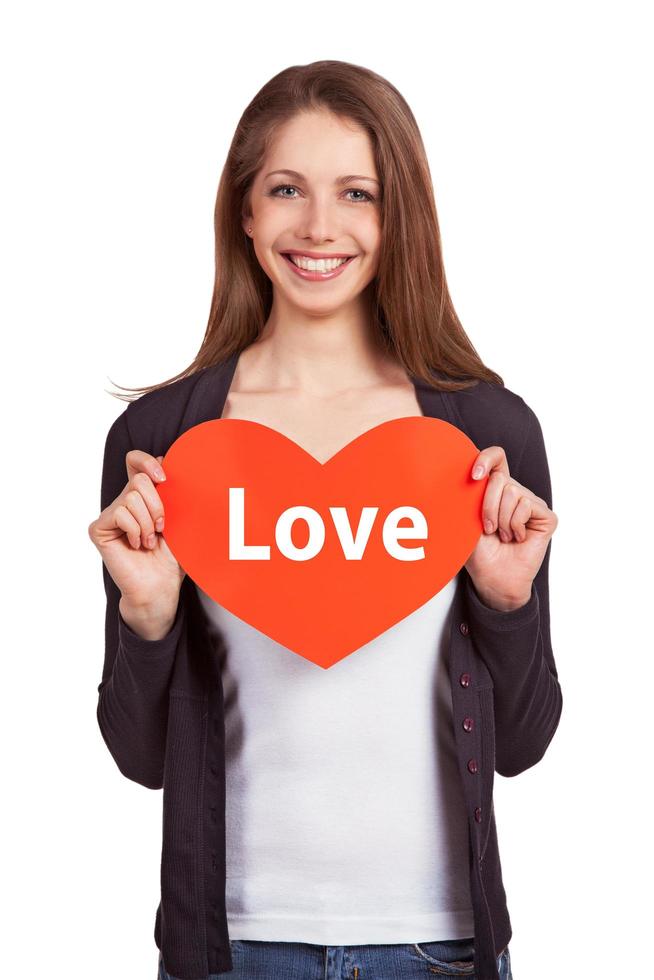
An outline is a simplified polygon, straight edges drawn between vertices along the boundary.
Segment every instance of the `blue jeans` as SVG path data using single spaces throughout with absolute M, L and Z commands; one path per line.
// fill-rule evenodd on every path
M 247 940 L 231 940 L 230 945 L 234 970 L 227 973 L 211 974 L 210 980 L 228 977 L 232 980 L 434 980 L 437 976 L 474 978 L 474 939 L 459 939 L 415 944 L 385 944 L 342 946 L 327 946 L 298 942 L 286 942 Z M 508 945 L 498 957 L 497 964 L 501 980 L 513 980 Z M 177 980 L 166 972 L 160 955 L 158 980 Z

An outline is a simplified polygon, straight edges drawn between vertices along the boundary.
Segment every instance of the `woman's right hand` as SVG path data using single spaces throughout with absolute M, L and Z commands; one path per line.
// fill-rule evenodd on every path
M 160 532 L 164 525 L 164 508 L 156 487 L 163 475 L 160 463 L 163 457 L 156 457 L 139 450 L 130 450 L 125 457 L 128 480 L 123 490 L 88 527 L 89 536 L 98 549 L 111 577 L 121 593 L 120 611 L 129 626 L 139 624 L 138 632 L 150 639 L 160 638 L 171 628 L 175 618 L 184 571 L 172 554 Z

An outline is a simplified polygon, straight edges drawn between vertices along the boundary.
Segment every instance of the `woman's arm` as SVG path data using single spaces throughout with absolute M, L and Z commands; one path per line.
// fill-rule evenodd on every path
M 180 594 L 174 621 L 168 633 L 160 639 L 145 639 L 131 628 L 122 617 L 119 606 L 121 594 L 103 562 L 103 575 L 106 600 L 104 664 L 97 708 L 97 718 L 102 736 L 121 773 L 130 779 L 152 789 L 162 788 L 168 711 L 168 689 L 177 648 L 184 635 L 186 620 L 183 589 Z M 133 447 L 125 411 L 111 425 L 105 444 L 101 491 L 101 510 L 105 509 L 120 493 L 126 482 L 125 456 Z
M 479 599 L 470 576 L 466 574 L 466 600 L 471 638 L 491 673 L 494 685 L 496 745 L 496 771 L 503 776 L 514 776 L 537 763 L 543 756 L 558 726 L 562 710 L 562 695 L 551 644 L 548 577 L 551 539 L 532 585 L 531 596 L 526 604 L 507 612 L 492 609 Z M 534 412 L 527 406 L 527 429 L 524 444 L 513 477 L 552 507 L 552 496 L 549 469 L 541 426 Z

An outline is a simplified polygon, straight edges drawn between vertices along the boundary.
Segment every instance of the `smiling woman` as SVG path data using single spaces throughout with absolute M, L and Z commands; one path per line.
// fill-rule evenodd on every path
M 204 340 L 189 367 L 158 384 L 122 390 L 138 396 L 194 374 L 269 337 L 282 320 L 305 344 L 317 335 L 324 355 L 324 335 L 329 337 L 342 386 L 360 387 L 381 371 L 386 385 L 405 386 L 409 375 L 440 391 L 467 389 L 479 381 L 502 385 L 502 377 L 482 362 L 460 322 L 448 290 L 430 171 L 419 127 L 405 99 L 390 82 L 366 68 L 338 61 L 323 61 L 284 70 L 267 82 L 245 109 L 239 121 L 220 180 L 215 205 L 215 283 Z M 359 370 L 352 346 L 358 337 L 377 367 Z M 321 260 L 334 257 L 351 259 L 335 270 L 320 265 Z M 349 347 L 352 356 L 350 374 L 341 352 Z M 334 387 L 325 377 L 322 390 Z M 305 348 L 316 366 L 321 361 Z M 307 322 L 316 329 L 307 335 Z
M 371 314 L 369 286 L 377 276 L 382 235 L 379 203 L 372 193 L 356 185 L 369 184 L 371 189 L 379 184 L 372 146 L 364 129 L 326 109 L 316 109 L 298 113 L 278 128 L 261 172 L 255 176 L 244 206 L 243 225 L 246 234 L 251 235 L 258 262 L 273 284 L 273 304 L 262 338 L 270 335 L 279 321 L 297 321 L 298 303 L 302 310 L 302 319 L 320 317 L 320 328 L 335 336 L 335 323 L 344 323 L 344 314 L 360 323 L 361 338 L 367 338 Z M 281 166 L 284 162 L 297 160 L 303 163 L 302 172 Z M 290 177 L 294 184 L 279 184 L 280 174 Z M 342 175 L 339 168 L 348 164 L 354 174 Z M 311 247 L 323 242 L 321 249 Z
M 534 411 L 481 361 L 458 319 L 446 283 L 437 216 L 424 146 L 412 110 L 394 86 L 368 69 L 335 60 L 282 70 L 259 91 L 240 118 L 220 181 L 215 208 L 215 284 L 206 332 L 193 364 L 172 379 L 140 390 L 111 428 L 105 445 L 100 516 L 88 529 L 103 558 L 107 600 L 105 661 L 98 702 L 99 728 L 122 773 L 146 786 L 164 789 L 161 901 L 154 921 L 161 979 L 280 976 L 293 980 L 341 976 L 395 980 L 441 975 L 510 980 L 511 926 L 503 884 L 493 803 L 494 772 L 513 776 L 540 761 L 557 727 L 563 705 L 549 630 L 548 549 L 556 525 L 543 435 Z M 305 594 L 324 602 L 322 609 L 302 599 L 302 588 L 266 589 L 247 566 L 246 613 L 229 611 L 241 569 L 220 566 L 218 547 L 202 553 L 211 569 L 223 567 L 219 591 L 204 592 L 198 571 L 164 539 L 165 456 L 180 437 L 210 421 L 239 435 L 231 450 L 212 448 L 198 455 L 197 496 L 183 508 L 193 549 L 210 541 L 217 510 L 206 503 L 232 461 L 257 474 L 262 506 L 249 508 L 241 529 L 243 544 L 271 542 L 287 485 L 304 505 L 308 482 L 286 451 L 302 448 L 312 456 L 314 478 L 322 488 L 328 461 L 362 437 L 403 419 L 400 449 L 353 455 L 347 479 L 328 501 L 347 541 L 384 491 L 399 484 L 384 505 L 384 516 L 410 499 L 410 475 L 443 455 L 422 436 L 435 419 L 467 436 L 471 457 L 459 473 L 446 458 L 442 477 L 424 479 L 420 519 L 443 493 L 479 492 L 480 507 L 448 521 L 433 547 L 442 549 L 449 534 L 467 561 L 444 583 L 428 579 L 419 605 L 372 636 L 365 633 L 365 604 L 388 615 L 407 583 L 392 578 L 417 562 L 387 562 L 375 583 L 340 565 Z M 285 630 L 276 634 L 256 627 L 265 604 Z M 305 657 L 315 637 L 327 647 L 325 663 Z M 358 639 L 336 663 L 333 654 L 348 631 Z M 301 656 L 273 638 L 301 635 Z

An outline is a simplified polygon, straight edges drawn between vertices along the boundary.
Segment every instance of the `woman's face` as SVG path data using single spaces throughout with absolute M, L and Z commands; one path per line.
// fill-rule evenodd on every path
M 353 123 L 325 111 L 298 114 L 278 130 L 276 140 L 251 188 L 251 214 L 243 220 L 244 231 L 252 227 L 251 235 L 258 261 L 272 282 L 277 304 L 286 302 L 307 313 L 323 315 L 335 312 L 356 300 L 376 275 L 380 248 L 380 184 L 367 134 Z M 334 273 L 329 262 L 326 275 L 319 269 L 298 270 L 284 254 L 291 249 L 298 260 L 303 256 L 352 256 Z

